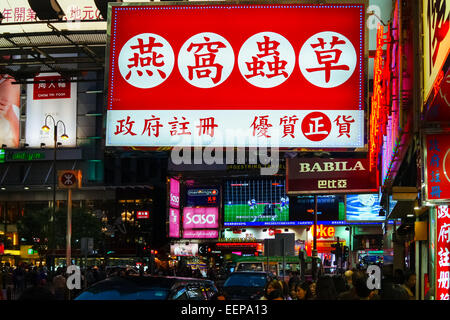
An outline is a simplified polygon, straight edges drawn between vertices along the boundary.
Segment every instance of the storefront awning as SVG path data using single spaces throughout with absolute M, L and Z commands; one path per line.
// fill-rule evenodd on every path
M 414 214 L 415 200 L 409 200 L 407 201 L 397 201 L 397 202 L 394 208 L 388 218 L 389 220 L 393 219 L 397 219 L 404 218 L 409 214 Z

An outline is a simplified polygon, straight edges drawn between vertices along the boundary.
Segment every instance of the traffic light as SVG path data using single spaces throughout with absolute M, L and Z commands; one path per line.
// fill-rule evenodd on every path
M 344 246 L 343 249 L 343 257 L 344 261 L 348 260 L 349 256 L 349 248 L 348 246 Z
M 336 243 L 335 243 L 331 245 L 331 246 L 335 249 L 331 250 L 331 253 L 335 255 L 336 259 L 337 258 L 342 256 L 342 248 L 339 242 L 338 242 Z

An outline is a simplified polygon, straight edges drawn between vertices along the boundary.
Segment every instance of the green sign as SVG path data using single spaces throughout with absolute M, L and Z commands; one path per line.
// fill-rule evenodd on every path
M 40 151 L 38 152 L 30 152 L 25 151 L 21 152 L 12 152 L 7 154 L 7 161 L 26 161 L 37 160 L 41 160 L 45 159 L 45 152 Z
M 28 255 L 38 254 L 37 253 L 37 251 L 31 248 L 29 249 L 28 249 L 27 253 L 28 251 Z
M 0 149 L 0 163 L 4 163 L 5 161 L 5 151 L 4 149 Z

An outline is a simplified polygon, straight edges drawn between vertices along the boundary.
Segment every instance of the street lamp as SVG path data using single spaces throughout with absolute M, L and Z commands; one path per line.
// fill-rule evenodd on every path
M 51 229 L 49 245 L 51 253 L 51 258 L 50 260 L 51 264 L 50 268 L 54 269 L 54 260 L 55 238 L 55 226 L 56 204 L 56 179 L 57 181 L 56 174 L 57 176 L 56 169 L 56 155 L 57 147 L 61 144 L 57 142 L 58 138 L 57 130 L 59 124 L 63 124 L 64 132 L 61 136 L 61 139 L 66 140 L 69 138 L 66 132 L 66 127 L 63 121 L 60 120 L 56 121 L 51 115 L 47 115 L 45 119 L 45 123 L 42 129 L 45 132 L 49 132 L 50 128 L 47 124 L 48 119 L 52 119 L 50 120 L 53 121 L 54 137 L 54 146 L 53 169 L 53 205 L 51 219 L 50 218 L 51 224 Z

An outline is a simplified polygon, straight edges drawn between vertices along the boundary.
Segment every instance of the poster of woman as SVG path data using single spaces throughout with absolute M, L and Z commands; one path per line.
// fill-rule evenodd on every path
M 0 75 L 0 144 L 5 145 L 9 148 L 15 148 L 19 147 L 19 138 L 20 96 L 20 84 L 13 84 L 14 80 L 13 78 L 7 75 Z

